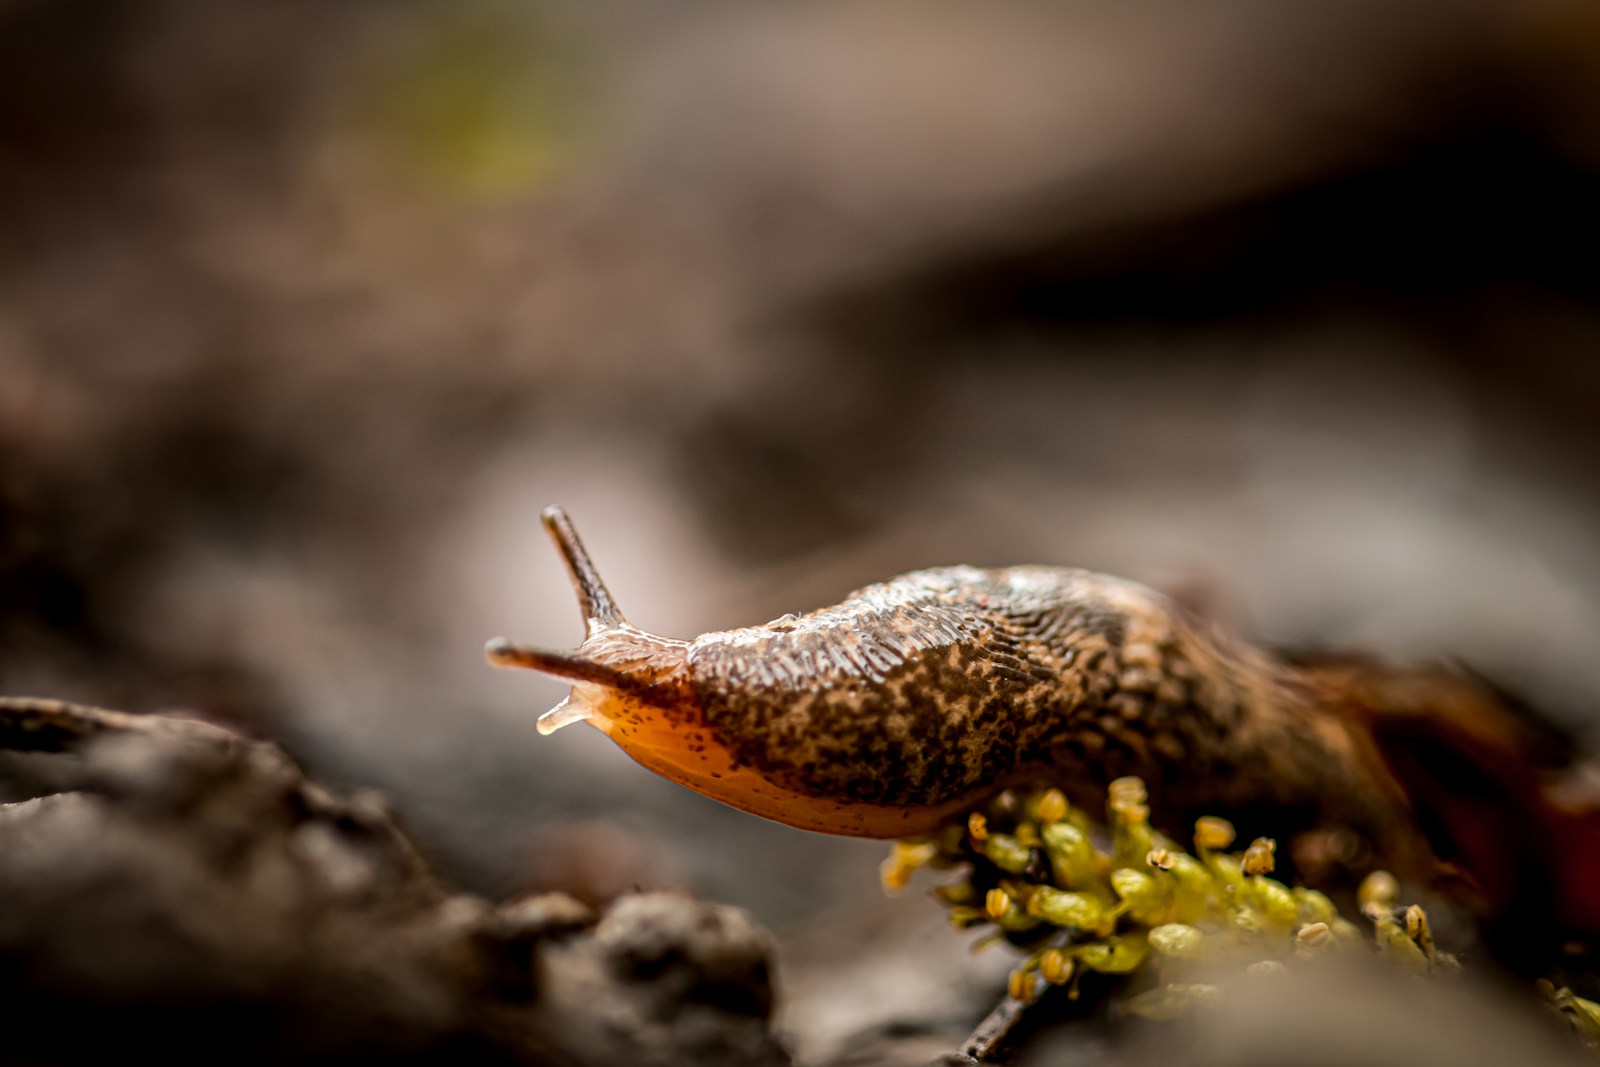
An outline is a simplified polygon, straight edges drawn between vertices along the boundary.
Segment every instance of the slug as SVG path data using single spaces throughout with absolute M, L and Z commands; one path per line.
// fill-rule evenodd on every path
M 1342 825 L 1389 844 L 1406 837 L 1409 820 L 1401 794 L 1364 737 L 1309 671 L 1207 630 L 1141 584 L 1080 570 L 1030 565 L 987 570 L 962 565 L 919 571 L 858 590 L 836 606 L 684 641 L 646 633 L 624 620 L 565 512 L 550 507 L 542 519 L 568 566 L 588 632 L 576 650 L 562 651 L 492 640 L 486 652 L 494 665 L 534 669 L 572 681 L 571 695 L 537 722 L 542 734 L 582 720 L 604 732 L 640 765 L 700 793 L 756 815 L 808 830 L 881 839 L 928 834 L 1002 788 L 1032 783 L 1056 784 L 1077 803 L 1092 803 L 1115 778 L 1134 774 L 1150 782 L 1172 816 L 1266 807 L 1301 826 Z

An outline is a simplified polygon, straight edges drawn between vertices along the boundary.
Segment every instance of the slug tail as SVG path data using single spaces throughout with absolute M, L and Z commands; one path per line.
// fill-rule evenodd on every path
M 566 512 L 558 506 L 550 506 L 541 513 L 542 522 L 563 557 L 578 598 L 590 636 L 623 625 L 625 620 L 608 591 Z

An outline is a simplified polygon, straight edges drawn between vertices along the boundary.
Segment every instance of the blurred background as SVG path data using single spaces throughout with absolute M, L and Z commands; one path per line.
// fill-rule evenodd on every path
M 679 638 L 833 604 L 853 587 L 925 565 L 1041 562 L 1108 570 L 1189 597 L 1266 644 L 1348 647 L 1402 659 L 1457 658 L 1508 685 L 1584 736 L 1600 693 L 1600 486 L 1600 8 L 1578 0 L 1077 0 L 1054 3 L 564 3 L 498 0 L 0 0 L 0 689 L 139 710 L 191 709 L 281 741 L 326 782 L 381 791 L 449 877 L 494 898 L 557 886 L 598 901 L 635 886 L 672 886 L 748 907 L 783 941 L 790 1023 L 818 1043 L 860 1024 L 816 976 L 866 930 L 942 924 L 933 906 L 883 909 L 874 871 L 883 846 L 792 832 L 704 801 L 637 768 L 594 731 L 537 737 L 532 720 L 564 694 L 560 683 L 485 666 L 486 637 L 570 646 L 582 636 L 573 594 L 536 518 L 546 503 L 567 506 L 631 621 Z M 1009 961 L 969 962 L 954 943 L 946 971 L 992 982 Z M 927 1007 L 928 989 L 883 977 L 883 986 Z

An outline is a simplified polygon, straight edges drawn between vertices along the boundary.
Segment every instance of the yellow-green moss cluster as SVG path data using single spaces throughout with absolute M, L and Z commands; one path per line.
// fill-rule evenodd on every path
M 1569 987 L 1556 988 L 1550 981 L 1542 980 L 1537 984 L 1539 992 L 1552 1007 L 1563 1015 L 1584 1045 L 1593 1050 L 1600 1050 L 1600 1004 L 1577 996 Z
M 1361 886 L 1360 900 L 1369 933 L 1340 915 L 1329 897 L 1314 890 L 1289 886 L 1273 879 L 1275 842 L 1262 837 L 1233 852 L 1235 830 L 1225 819 L 1203 818 L 1196 822 L 1191 853 L 1152 829 L 1143 782 L 1127 777 L 1110 784 L 1105 833 L 1056 790 L 1002 794 L 984 811 L 932 838 L 898 842 L 882 869 L 885 886 L 900 890 L 918 867 L 961 868 L 964 876 L 935 890 L 957 928 L 993 927 L 989 940 L 1007 940 L 1025 954 L 1010 980 L 1011 997 L 1032 1000 L 1043 983 L 1066 986 L 1074 997 L 1088 972 L 1131 976 L 1129 1012 L 1168 1019 L 1217 994 L 1215 987 L 1198 980 L 1197 962 L 1230 959 L 1254 974 L 1278 972 L 1331 951 L 1375 949 L 1416 973 L 1455 971 L 1455 958 L 1438 950 L 1421 907 L 1397 908 L 1398 884 L 1390 874 L 1376 871 Z

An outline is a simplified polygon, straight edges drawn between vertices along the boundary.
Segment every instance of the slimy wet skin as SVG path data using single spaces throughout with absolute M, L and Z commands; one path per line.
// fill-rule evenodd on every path
M 602 730 L 637 762 L 663 776 L 732 806 L 803 829 L 864 837 L 904 837 L 929 832 L 997 790 L 1034 781 L 1061 787 L 1073 799 L 1100 797 L 1108 781 L 1131 774 L 1162 783 L 1163 795 L 1212 806 L 1263 801 L 1341 807 L 1345 821 L 1362 827 L 1392 822 L 1394 793 L 1363 777 L 1368 768 L 1340 723 L 1309 704 L 1287 669 L 1248 647 L 1222 643 L 1187 626 L 1157 595 L 1134 583 L 1074 569 L 951 567 L 920 571 L 859 590 L 834 607 L 680 641 L 642 631 L 624 620 L 564 513 L 552 507 L 543 520 L 566 562 L 584 615 L 588 637 L 571 652 L 490 641 L 491 663 L 539 670 L 573 680 L 572 694 L 538 723 L 543 734 L 580 720 Z

